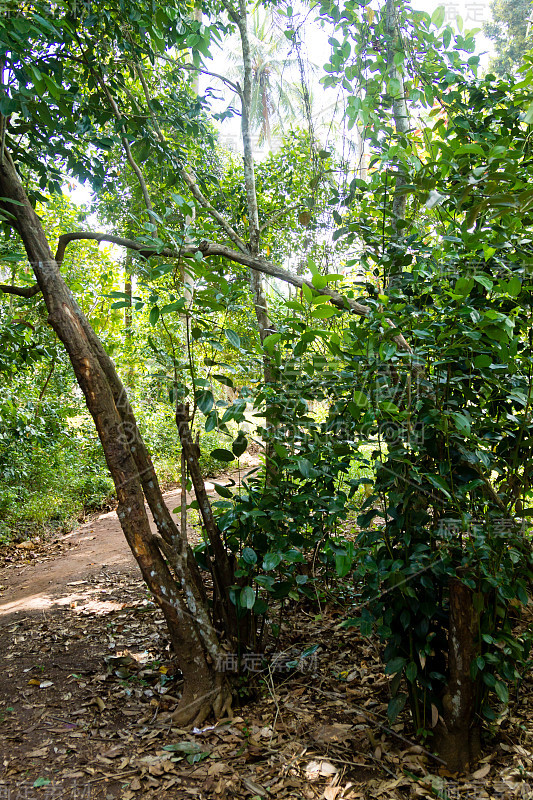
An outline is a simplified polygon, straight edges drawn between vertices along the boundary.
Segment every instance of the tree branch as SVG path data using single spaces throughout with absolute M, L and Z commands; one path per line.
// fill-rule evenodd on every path
M 196 184 L 192 176 L 182 167 L 180 171 L 181 176 L 191 192 L 193 196 L 220 225 L 237 247 L 245 253 L 248 249 L 244 241 L 239 237 L 237 233 L 227 221 L 212 205 L 202 193 Z M 166 140 L 151 106 L 151 99 L 148 86 L 145 79 L 140 62 L 136 66 L 136 71 L 140 80 L 150 116 L 152 120 L 156 134 L 161 144 L 166 145 Z
M 152 247 L 148 247 L 142 243 L 137 241 L 105 233 L 77 231 L 64 234 L 59 237 L 58 246 L 55 257 L 56 262 L 60 266 L 63 260 L 66 248 L 70 242 L 78 240 L 91 240 L 99 242 L 109 242 L 135 251 L 146 258 L 156 255 L 161 255 L 165 257 L 175 258 L 179 258 L 179 253 L 173 249 L 165 248 L 158 250 Z
M 60 265 L 67 246 L 73 240 L 83 240 L 106 241 L 135 251 L 147 258 L 153 256 L 163 256 L 169 258 L 191 257 L 200 252 L 204 257 L 218 256 L 247 267 L 256 272 L 274 277 L 301 289 L 305 285 L 318 294 L 327 296 L 337 308 L 350 311 L 365 318 L 370 317 L 371 309 L 355 300 L 344 296 L 329 287 L 318 289 L 312 282 L 294 274 L 268 261 L 262 257 L 234 250 L 224 245 L 205 240 L 197 244 L 183 244 L 178 251 L 168 248 L 160 249 L 150 248 L 140 242 L 104 233 L 78 231 L 60 235 L 55 261 Z M 400 332 L 394 339 L 401 351 L 412 353 L 412 349 Z M 391 321 L 391 327 L 395 327 Z
M 247 253 L 249 250 L 246 244 L 227 221 L 212 205 L 202 193 L 191 175 L 182 167 L 181 175 L 193 196 L 202 206 L 220 225 L 241 252 Z
M 0 284 L 0 291 L 7 294 L 10 294 L 26 298 L 31 298 L 41 292 L 40 288 L 37 284 L 27 287 L 19 287 L 2 284 Z
M 241 97 L 241 89 L 239 85 L 226 78 L 223 76 L 205 69 L 190 64 L 186 64 L 178 62 L 171 62 L 175 64 L 177 69 L 183 69 L 192 71 L 212 77 L 219 80 L 224 83 Z
M 279 219 L 286 215 L 291 213 L 301 207 L 302 207 L 302 203 L 297 203 L 272 214 L 260 227 L 260 232 L 262 232 L 273 224 Z
M 144 177 L 140 168 L 133 157 L 129 143 L 124 133 L 124 126 L 125 118 L 120 111 L 116 102 L 106 84 L 103 76 L 98 70 L 94 69 L 84 50 L 78 37 L 76 37 L 86 66 L 91 72 L 97 82 L 101 87 L 107 99 L 113 113 L 123 132 L 121 138 L 126 156 L 127 160 L 136 176 L 142 193 L 147 210 L 153 214 L 153 207 L 146 183 Z

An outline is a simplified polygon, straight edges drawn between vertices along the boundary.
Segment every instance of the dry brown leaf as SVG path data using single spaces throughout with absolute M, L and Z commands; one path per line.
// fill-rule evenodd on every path
M 484 766 L 474 772 L 473 772 L 471 777 L 474 779 L 481 779 L 486 777 L 489 773 L 491 768 L 491 764 L 485 764 Z
M 102 756 L 109 759 L 115 758 L 123 754 L 124 746 L 122 745 L 118 745 L 114 747 L 101 753 Z
M 265 788 L 259 785 L 247 777 L 243 777 L 243 782 L 248 790 L 252 792 L 255 795 L 262 797 L 267 797 L 269 793 Z
M 31 751 L 26 754 L 28 758 L 38 758 L 43 757 L 48 755 L 48 747 L 41 747 L 41 748 Z
M 306 766 L 306 777 L 310 780 L 315 780 L 320 777 L 330 777 L 338 772 L 337 768 L 330 762 L 325 760 L 311 760 Z
M 347 738 L 348 738 L 352 730 L 352 725 L 348 723 L 336 723 L 329 725 L 324 725 L 310 733 L 313 740 L 320 744 L 328 744 L 332 742 L 342 742 Z
M 99 711 L 99 712 L 103 712 L 106 708 L 106 705 L 104 701 L 100 698 L 101 697 L 95 696 L 91 702 L 92 705 L 96 705 L 98 707 Z
M 323 798 L 324 796 L 324 800 L 336 800 L 337 796 L 342 790 L 343 786 L 329 786 L 325 788 Z

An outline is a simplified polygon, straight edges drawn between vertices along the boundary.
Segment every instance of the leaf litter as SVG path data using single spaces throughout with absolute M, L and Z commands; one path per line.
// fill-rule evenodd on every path
M 236 698 L 233 717 L 191 731 L 175 727 L 171 716 L 181 693 L 181 677 L 172 660 L 164 620 L 135 572 L 105 569 L 77 584 L 78 603 L 6 617 L 2 629 L 3 646 L 0 676 L 0 796 L 39 797 L 82 797 L 131 800 L 138 798 L 221 800 L 240 798 L 355 800 L 423 797 L 447 800 L 533 798 L 533 678 L 528 674 L 507 711 L 486 742 L 482 758 L 472 775 L 449 775 L 422 745 L 414 740 L 406 711 L 391 728 L 388 722 L 389 681 L 383 672 L 377 642 L 337 627 L 342 618 L 337 607 L 325 607 L 319 617 L 302 608 L 286 610 L 282 638 L 275 648 L 295 659 L 310 645 L 319 645 L 310 671 L 264 672 L 256 680 L 255 695 L 240 706 Z

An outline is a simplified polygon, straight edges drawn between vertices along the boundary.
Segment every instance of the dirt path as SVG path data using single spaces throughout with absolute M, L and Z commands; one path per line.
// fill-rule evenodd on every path
M 122 531 L 115 511 L 110 511 L 84 524 L 72 532 L 57 538 L 52 545 L 44 546 L 44 553 L 23 549 L 19 553 L 27 558 L 3 566 L 0 590 L 0 627 L 18 615 L 45 611 L 64 606 L 76 607 L 82 602 L 86 611 L 92 606 L 87 584 L 96 574 L 129 574 L 136 578 L 140 577 L 140 572 Z M 215 482 L 222 484 L 238 483 L 254 465 L 250 464 L 242 470 L 219 476 Z M 165 493 L 165 502 L 171 512 L 180 504 L 180 490 L 176 489 Z M 190 525 L 188 529 L 189 540 L 196 543 L 199 539 L 198 532 Z M 205 481 L 209 494 L 214 494 L 213 481 Z M 151 520 L 151 527 L 155 532 L 155 526 Z M 100 611 L 103 604 L 99 601 Z

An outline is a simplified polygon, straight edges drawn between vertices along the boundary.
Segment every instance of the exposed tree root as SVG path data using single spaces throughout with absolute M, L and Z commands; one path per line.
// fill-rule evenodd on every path
M 201 686 L 199 681 L 194 685 L 192 680 L 186 681 L 183 693 L 178 706 L 172 715 L 173 722 L 181 727 L 197 727 L 210 717 L 217 719 L 227 716 L 232 717 L 232 692 L 228 680 L 221 674 L 217 674 L 209 687 Z

